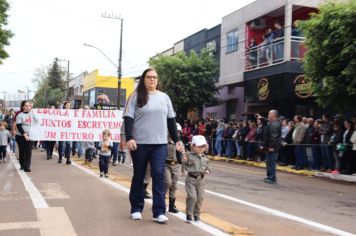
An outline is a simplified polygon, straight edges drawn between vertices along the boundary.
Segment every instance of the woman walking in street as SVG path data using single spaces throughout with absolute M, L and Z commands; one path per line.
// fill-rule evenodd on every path
M 165 171 L 165 161 L 168 154 L 167 148 L 168 138 L 167 128 L 172 139 L 176 145 L 178 150 L 182 150 L 183 143 L 178 140 L 175 113 L 170 99 L 168 95 L 158 90 L 158 76 L 156 70 L 149 68 L 143 72 L 136 90 L 128 99 L 124 113 L 124 121 L 127 147 L 131 152 L 134 170 L 129 197 L 131 205 L 131 218 L 134 220 L 141 220 L 144 206 L 144 179 L 148 161 L 150 164 L 151 170 L 153 197 L 153 204 L 152 208 L 153 214 L 153 220 L 161 223 L 165 223 L 169 220 L 165 215 L 166 210 L 165 199 L 165 185 L 164 181 Z
M 72 142 L 70 141 L 59 141 L 58 144 L 58 152 L 59 156 L 58 163 L 62 163 L 62 159 L 64 155 L 66 159 L 66 164 L 69 165 L 71 164 L 70 158 Z M 70 109 L 71 106 L 69 102 L 65 101 L 63 105 L 63 109 Z
M 7 125 L 6 129 L 12 134 L 12 129 L 14 121 L 15 113 L 13 109 L 10 109 L 8 113 L 5 117 L 4 120 L 7 124 Z M 16 147 L 16 142 L 15 135 L 12 135 L 10 139 L 10 155 L 15 155 Z
M 31 164 L 32 149 L 33 143 L 29 138 L 29 134 L 30 128 L 32 121 L 33 118 L 30 112 L 30 105 L 28 101 L 22 101 L 21 106 L 21 111 L 16 117 L 16 125 L 17 129 L 16 134 L 16 139 L 19 149 L 19 154 L 20 170 L 24 170 L 26 172 L 31 172 L 30 166 Z

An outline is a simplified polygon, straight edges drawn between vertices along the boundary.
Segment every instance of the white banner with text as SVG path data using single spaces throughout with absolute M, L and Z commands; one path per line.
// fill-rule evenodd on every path
M 32 119 L 30 133 L 30 140 L 53 141 L 98 141 L 102 140 L 102 131 L 106 129 L 110 130 L 111 134 L 111 140 L 114 142 L 120 142 L 120 133 L 123 120 L 122 115 L 124 111 L 118 110 L 86 110 L 82 109 L 78 110 L 66 109 L 32 109 Z

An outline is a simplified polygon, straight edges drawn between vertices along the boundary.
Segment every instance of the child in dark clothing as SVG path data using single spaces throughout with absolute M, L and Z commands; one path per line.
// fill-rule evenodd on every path
M 111 134 L 109 130 L 105 129 L 102 133 L 102 141 L 100 141 L 98 145 L 99 155 L 99 161 L 100 177 L 106 176 L 104 177 L 106 178 L 110 177 L 108 176 L 109 160 L 111 156 L 111 150 L 113 149 L 113 145 L 111 141 L 109 140 Z

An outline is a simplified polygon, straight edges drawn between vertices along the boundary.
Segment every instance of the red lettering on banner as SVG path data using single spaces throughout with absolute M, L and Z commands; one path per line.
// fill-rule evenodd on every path
M 45 138 L 52 139 L 56 139 L 56 132 L 50 131 L 45 131 Z
M 115 112 L 111 110 L 82 110 L 81 113 L 83 118 L 109 118 L 111 119 L 116 118 Z
M 42 119 L 41 126 L 48 127 L 55 127 L 66 128 L 70 128 L 72 125 L 72 121 L 68 120 L 58 120 L 46 119 Z
M 69 111 L 66 109 L 51 109 L 40 108 L 36 109 L 37 113 L 40 114 L 54 115 L 59 116 L 69 116 Z
M 78 128 L 87 129 L 120 129 L 122 125 L 122 122 L 104 121 L 78 121 L 78 125 L 77 126 Z
M 120 134 L 118 133 L 113 134 L 111 136 L 111 140 L 114 141 L 120 142 Z
M 60 136 L 61 140 L 75 140 L 79 141 L 84 140 L 93 140 L 94 138 L 94 134 L 92 133 L 82 133 L 64 132 L 60 132 Z

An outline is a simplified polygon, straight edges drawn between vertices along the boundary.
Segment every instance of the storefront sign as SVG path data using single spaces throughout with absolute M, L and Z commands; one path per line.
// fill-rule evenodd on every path
M 259 100 L 261 101 L 266 100 L 269 94 L 269 83 L 267 78 L 261 78 L 258 83 L 258 89 L 257 91 Z
M 123 120 L 121 110 L 94 110 L 50 109 L 31 109 L 32 117 L 32 122 L 30 132 L 30 140 L 76 141 L 101 141 L 102 131 L 105 129 L 109 129 L 111 133 L 111 141 L 120 142 L 120 132 Z
M 296 77 L 293 83 L 294 83 L 295 89 L 295 93 L 299 98 L 303 98 L 303 99 L 307 98 L 311 96 L 313 92 L 312 86 L 312 82 L 306 79 L 304 75 L 300 75 Z

